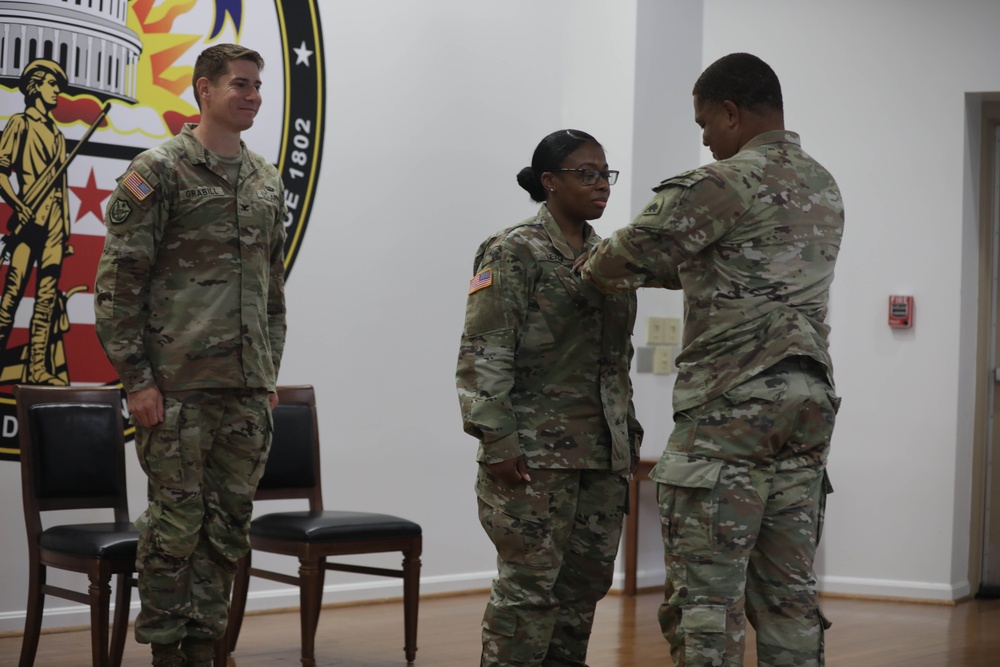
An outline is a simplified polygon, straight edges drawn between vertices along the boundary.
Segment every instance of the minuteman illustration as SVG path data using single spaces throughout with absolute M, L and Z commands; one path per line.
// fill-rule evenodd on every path
M 71 254 L 69 205 L 67 195 L 66 168 L 74 155 L 66 156 L 66 140 L 50 114 L 67 82 L 66 74 L 59 64 L 51 60 L 37 59 L 28 64 L 21 75 L 19 86 L 25 101 L 25 112 L 12 116 L 0 136 L 0 194 L 13 210 L 0 254 L 0 262 L 9 262 L 0 297 L 0 384 L 23 382 L 52 385 L 69 385 L 69 380 L 62 337 L 69 327 L 65 301 L 76 289 L 64 294 L 58 288 L 63 259 Z M 27 345 L 12 348 L 9 343 L 17 308 L 25 294 L 32 266 L 36 268 L 35 297 Z M 19 187 L 15 190 L 10 176 L 16 177 Z M 103 121 L 103 112 L 90 131 Z

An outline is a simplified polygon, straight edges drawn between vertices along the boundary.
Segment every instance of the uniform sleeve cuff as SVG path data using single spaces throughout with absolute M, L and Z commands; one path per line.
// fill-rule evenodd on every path
M 514 432 L 498 440 L 487 443 L 483 441 L 480 445 L 480 452 L 479 461 L 488 464 L 492 464 L 501 462 L 516 458 L 522 454 L 517 433 Z

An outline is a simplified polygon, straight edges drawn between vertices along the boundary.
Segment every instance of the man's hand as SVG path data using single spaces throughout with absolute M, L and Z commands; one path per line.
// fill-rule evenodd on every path
M 276 392 L 273 392 L 268 395 L 269 407 L 273 411 L 279 403 L 279 398 Z
M 489 464 L 489 471 L 507 485 L 512 487 L 522 483 L 530 482 L 531 479 L 527 472 L 526 464 L 524 455 L 516 458 L 505 461 L 499 463 Z
M 584 251 L 574 262 L 572 271 L 580 273 L 583 266 L 589 258 L 589 251 Z
M 150 428 L 164 421 L 164 404 L 162 395 L 156 385 L 127 394 L 127 403 L 129 411 L 143 427 Z

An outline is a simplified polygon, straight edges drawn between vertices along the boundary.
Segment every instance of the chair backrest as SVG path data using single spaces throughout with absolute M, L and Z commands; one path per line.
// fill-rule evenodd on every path
M 263 475 L 256 492 L 255 500 L 298 498 L 309 498 L 310 510 L 319 511 L 323 510 L 321 484 L 318 423 L 314 389 L 309 385 L 296 386 L 277 387 L 279 402 L 272 414 L 274 427 L 271 448 Z
M 14 391 L 17 409 L 25 517 L 29 533 L 41 531 L 40 512 L 67 509 L 110 508 L 114 510 L 114 521 L 129 521 L 124 453 L 124 422 L 121 390 L 117 387 L 56 387 L 16 384 Z

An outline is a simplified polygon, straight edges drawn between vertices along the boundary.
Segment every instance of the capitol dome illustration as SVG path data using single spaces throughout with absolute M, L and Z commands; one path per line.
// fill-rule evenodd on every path
M 0 3 L 0 81 L 15 88 L 23 70 L 33 59 L 42 58 L 56 61 L 62 66 L 68 77 L 67 93 L 90 93 L 103 100 L 114 98 L 136 102 L 137 68 L 142 47 L 139 36 L 127 27 L 128 0 L 6 0 Z

